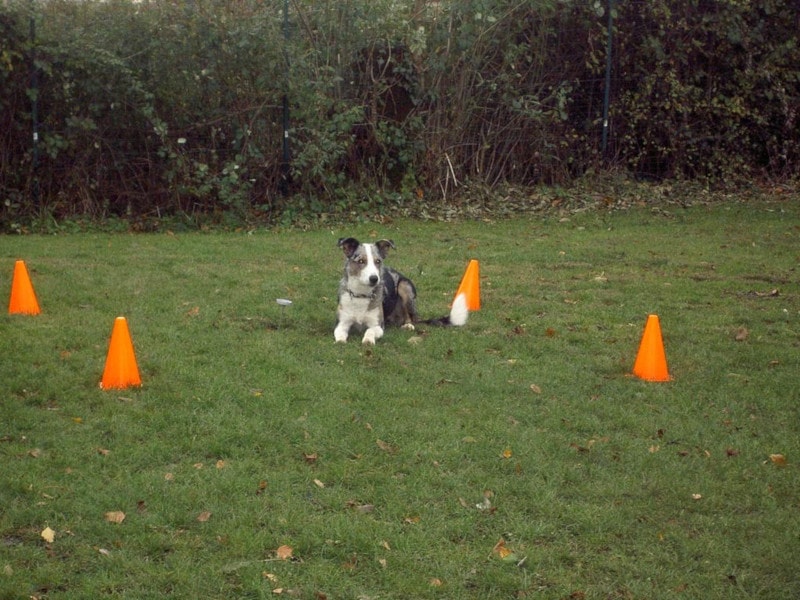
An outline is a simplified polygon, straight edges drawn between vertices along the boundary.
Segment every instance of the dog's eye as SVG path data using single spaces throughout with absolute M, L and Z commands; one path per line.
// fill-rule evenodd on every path
M 380 266 L 382 262 L 381 259 L 376 259 L 375 262 L 376 266 Z

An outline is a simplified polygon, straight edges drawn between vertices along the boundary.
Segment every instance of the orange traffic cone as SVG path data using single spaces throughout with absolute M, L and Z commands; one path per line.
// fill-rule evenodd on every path
M 648 318 L 633 369 L 634 375 L 647 381 L 663 382 L 671 380 L 668 371 L 658 315 L 650 314 Z
M 469 263 L 454 297 L 458 297 L 461 293 L 465 295 L 468 311 L 475 311 L 480 309 L 480 291 L 479 268 L 478 260 L 472 259 Z
M 122 389 L 131 386 L 138 386 L 142 384 L 138 369 L 126 319 L 122 317 L 117 317 L 114 324 L 110 342 L 103 377 L 99 387 L 103 389 Z
M 19 314 L 36 315 L 40 313 L 40 308 L 24 261 L 19 260 L 15 263 L 8 314 Z

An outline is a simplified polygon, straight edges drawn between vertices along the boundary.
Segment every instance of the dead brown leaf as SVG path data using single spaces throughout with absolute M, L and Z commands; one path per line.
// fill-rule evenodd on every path
M 276 557 L 281 560 L 290 560 L 293 556 L 293 547 L 286 545 L 281 545 L 276 551 Z
M 125 520 L 126 516 L 124 512 L 120 511 L 111 511 L 104 514 L 105 521 L 116 524 L 121 524 Z
M 778 466 L 785 466 L 787 462 L 786 457 L 782 454 L 769 454 L 769 458 L 772 463 Z
M 749 336 L 749 332 L 747 328 L 742 326 L 737 329 L 734 336 L 735 341 L 739 341 L 739 342 L 747 340 Z
M 380 449 L 391 454 L 396 453 L 398 449 L 397 447 L 382 440 L 376 439 L 376 444 Z
M 199 522 L 207 522 L 213 514 L 209 511 L 203 511 L 198 515 L 196 520 Z

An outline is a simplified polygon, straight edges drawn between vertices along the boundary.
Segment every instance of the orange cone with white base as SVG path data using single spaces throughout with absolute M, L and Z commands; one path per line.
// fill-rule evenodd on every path
M 115 321 L 113 328 L 103 376 L 100 385 L 101 389 L 123 389 L 128 387 L 141 385 L 141 380 L 126 319 L 118 316 Z
M 644 380 L 658 382 L 670 381 L 659 320 L 658 315 L 650 314 L 648 318 L 633 369 L 633 374 Z
M 471 259 L 469 263 L 455 295 L 456 299 L 461 294 L 465 295 L 468 311 L 475 311 L 480 309 L 480 291 L 479 264 L 477 260 Z
M 40 308 L 24 261 L 19 260 L 15 263 L 8 314 L 19 314 L 36 315 L 40 313 Z

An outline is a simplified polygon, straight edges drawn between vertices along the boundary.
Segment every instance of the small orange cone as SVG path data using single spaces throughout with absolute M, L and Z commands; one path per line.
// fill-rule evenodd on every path
M 467 309 L 470 311 L 475 311 L 480 309 L 480 291 L 479 268 L 478 260 L 472 259 L 469 263 L 454 297 L 459 297 L 459 294 L 464 294 L 467 302 Z
M 650 314 L 648 318 L 633 369 L 634 375 L 646 381 L 662 382 L 670 380 L 663 343 L 658 315 Z
M 40 308 L 24 261 L 19 260 L 15 263 L 8 314 L 19 314 L 36 315 L 40 313 Z
M 122 389 L 131 386 L 140 386 L 141 382 L 133 347 L 126 319 L 122 317 L 117 317 L 114 324 L 113 328 L 103 376 L 100 385 L 101 389 Z

